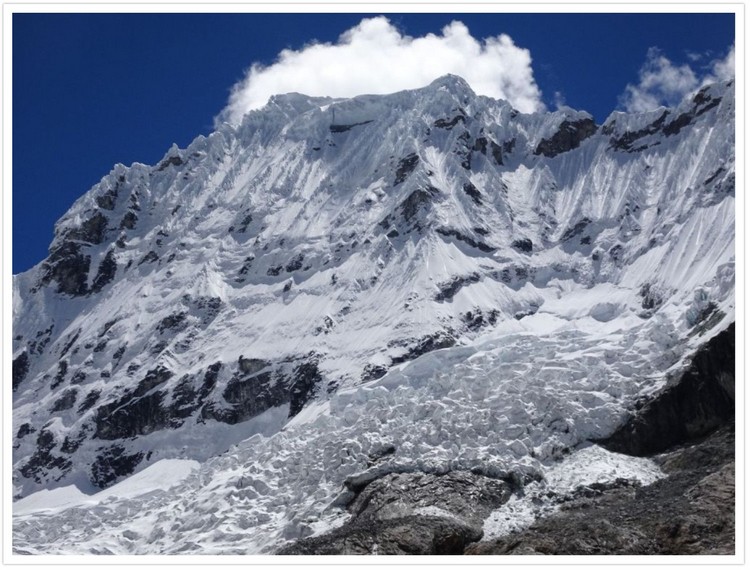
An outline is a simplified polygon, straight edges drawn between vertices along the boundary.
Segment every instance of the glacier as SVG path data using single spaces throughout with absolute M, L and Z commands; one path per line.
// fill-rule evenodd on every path
M 469 472 L 512 483 L 517 493 L 483 522 L 486 539 L 520 528 L 556 507 L 543 501 L 545 493 L 624 477 L 648 485 L 664 475 L 652 461 L 611 452 L 593 443 L 613 435 L 643 399 L 655 396 L 688 366 L 691 355 L 735 320 L 734 82 L 711 84 L 673 108 L 632 115 L 615 112 L 599 126 L 588 113 L 568 109 L 523 115 L 504 102 L 476 95 L 460 77 L 446 76 L 421 89 L 345 100 L 280 94 L 235 126 L 226 124 L 182 150 L 174 145 L 157 165 L 117 165 L 58 221 L 48 259 L 13 280 L 13 416 L 14 550 L 22 553 L 207 554 L 267 554 L 297 540 L 321 535 L 346 523 L 354 488 L 389 474 Z

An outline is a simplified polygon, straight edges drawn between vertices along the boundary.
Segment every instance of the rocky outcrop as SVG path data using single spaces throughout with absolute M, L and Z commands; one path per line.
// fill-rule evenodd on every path
M 582 141 L 596 133 L 597 127 L 592 118 L 585 118 L 575 121 L 564 120 L 555 134 L 547 139 L 543 139 L 538 145 L 534 152 L 535 155 L 543 155 L 550 158 L 579 147 Z
M 455 471 L 444 474 L 416 472 L 390 473 L 361 485 L 349 485 L 357 491 L 347 507 L 353 518 L 342 527 L 324 536 L 300 540 L 281 550 L 279 554 L 461 554 L 467 545 L 482 538 L 482 523 L 491 511 L 505 503 L 511 495 L 511 487 L 508 482 L 465 471 Z
M 536 522 L 528 529 L 491 541 L 469 545 L 465 554 L 517 555 L 526 554 L 584 555 L 589 554 L 658 555 L 735 554 L 734 498 L 735 494 L 734 427 L 732 423 L 697 443 L 681 446 L 654 458 L 668 476 L 646 487 L 624 486 L 587 494 L 562 505 L 559 512 Z
M 630 419 L 610 437 L 598 443 L 613 451 L 641 456 L 660 452 L 674 445 L 706 434 L 734 418 L 734 388 L 735 342 L 734 323 L 705 344 L 692 358 L 689 366 L 680 376 L 670 379 L 665 389 L 655 398 L 641 404 L 641 408 L 635 411 Z

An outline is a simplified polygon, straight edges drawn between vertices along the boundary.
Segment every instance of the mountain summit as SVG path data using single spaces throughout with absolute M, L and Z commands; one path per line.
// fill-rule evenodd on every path
M 117 165 L 58 221 L 47 259 L 13 280 L 14 493 L 17 499 L 74 485 L 88 494 L 175 459 L 202 463 L 173 491 L 127 499 L 131 514 L 101 504 L 95 521 L 78 520 L 56 543 L 54 526 L 76 508 L 48 515 L 44 533 L 19 514 L 16 542 L 33 552 L 268 552 L 287 541 L 323 532 L 347 518 L 345 507 L 362 486 L 393 473 L 472 473 L 522 486 L 549 479 L 549 468 L 584 442 L 608 438 L 625 422 L 634 405 L 657 393 L 687 366 L 695 351 L 734 321 L 734 83 L 708 85 L 678 107 L 634 115 L 614 113 L 600 126 L 588 114 L 570 109 L 522 115 L 505 102 L 475 95 L 463 79 L 448 75 L 421 89 L 341 100 L 292 94 L 273 97 L 265 108 L 248 113 L 237 128 L 226 124 L 182 149 L 173 146 L 157 165 Z M 658 477 L 643 466 L 643 481 Z M 154 532 L 141 532 L 146 516 Z

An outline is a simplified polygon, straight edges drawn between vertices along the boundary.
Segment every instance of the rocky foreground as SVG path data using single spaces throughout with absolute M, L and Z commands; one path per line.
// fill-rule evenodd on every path
M 524 481 L 495 479 L 467 471 L 436 475 L 417 473 L 392 473 L 373 481 L 349 482 L 351 521 L 325 536 L 301 540 L 281 550 L 279 554 L 469 554 L 476 555 L 567 554 L 626 554 L 635 555 L 734 554 L 735 543 L 734 325 L 698 350 L 689 368 L 678 378 L 673 378 L 655 398 L 643 403 L 627 423 L 611 437 L 598 443 L 612 450 L 652 458 L 667 476 L 646 487 L 624 478 L 607 485 L 582 486 L 565 496 L 547 496 L 560 506 L 554 513 L 540 518 L 528 528 L 483 543 L 483 522 L 491 511 L 506 503 L 512 494 L 524 494 Z

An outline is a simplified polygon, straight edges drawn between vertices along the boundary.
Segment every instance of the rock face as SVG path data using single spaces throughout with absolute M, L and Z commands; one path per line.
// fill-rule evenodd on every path
M 681 442 L 705 435 L 734 418 L 735 328 L 733 324 L 712 339 L 693 356 L 689 368 L 677 378 L 673 378 L 657 397 L 643 404 L 628 422 L 608 438 L 597 443 L 613 451 L 639 456 L 657 453 Z
M 466 546 L 482 537 L 482 524 L 490 512 L 506 502 L 510 496 L 512 487 L 508 482 L 465 471 L 458 471 L 440 475 L 419 472 L 391 473 L 373 481 L 358 490 L 347 507 L 353 518 L 342 527 L 324 536 L 301 540 L 281 550 L 280 554 L 462 554 Z
M 654 458 L 669 476 L 645 487 L 626 487 L 604 490 L 592 496 L 576 499 L 561 506 L 560 512 L 537 522 L 525 531 L 514 533 L 497 540 L 469 545 L 465 553 L 476 555 L 510 555 L 533 554 L 575 555 L 598 554 L 646 555 L 735 554 L 735 520 L 733 508 L 735 497 L 734 427 L 731 423 L 702 440 L 676 448 Z

